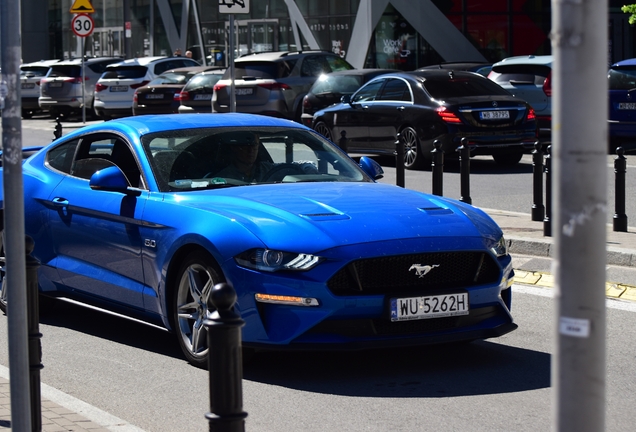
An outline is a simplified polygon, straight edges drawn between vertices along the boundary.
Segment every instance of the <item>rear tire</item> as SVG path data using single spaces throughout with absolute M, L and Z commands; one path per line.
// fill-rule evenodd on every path
M 325 122 L 321 121 L 320 121 L 314 126 L 314 130 L 329 140 L 333 142 L 334 142 L 331 130 Z
M 492 157 L 497 164 L 504 166 L 512 166 L 517 164 L 521 160 L 523 156 L 523 152 L 515 152 L 517 153 L 512 153 L 500 154 L 492 155 Z
M 23 119 L 31 119 L 33 115 L 33 112 L 29 110 L 22 110 L 22 111 L 21 115 Z
M 422 169 L 425 165 L 428 159 L 424 156 L 419 138 L 418 139 L 417 132 L 412 127 L 406 126 L 400 132 L 400 137 L 404 147 L 404 168 L 411 170 Z

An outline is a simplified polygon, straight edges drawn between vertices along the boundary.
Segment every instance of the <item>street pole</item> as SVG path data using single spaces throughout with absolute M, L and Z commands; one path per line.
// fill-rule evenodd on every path
M 235 76 L 234 53 L 235 45 L 234 22 L 234 14 L 230 14 L 229 19 L 229 29 L 230 27 L 229 36 L 230 47 L 229 50 L 229 64 L 231 81 L 230 90 L 230 112 L 236 112 L 236 106 L 235 83 Z
M 2 149 L 4 216 L 4 243 L 6 275 L 2 289 L 6 290 L 7 300 L 8 342 L 10 378 L 11 412 L 11 429 L 16 432 L 24 432 L 31 431 L 28 337 L 25 236 L 22 167 L 21 94 L 19 75 L 19 66 L 21 62 L 20 18 L 20 1 L 3 1 L 0 5 L 0 40 L 2 40 L 1 66 L 2 72 L 2 93 L 6 95 L 2 112 Z
M 605 430 L 605 401 L 606 385 L 605 360 L 606 312 L 605 287 L 607 199 L 607 131 L 608 91 L 607 87 L 608 51 L 608 1 L 564 1 L 552 0 L 553 98 L 552 140 L 553 192 L 553 236 L 555 240 L 553 271 L 555 278 L 555 313 L 556 334 L 554 352 L 552 359 L 553 411 L 553 431 L 594 432 Z

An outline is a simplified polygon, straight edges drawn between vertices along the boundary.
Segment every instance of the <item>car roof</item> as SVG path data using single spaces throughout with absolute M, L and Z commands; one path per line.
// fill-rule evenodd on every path
M 194 72 L 198 73 L 207 71 L 218 70 L 223 70 L 226 68 L 219 66 L 189 66 L 185 67 L 182 67 L 168 70 L 162 73 L 163 74 L 169 73 L 172 72 Z
M 116 57 L 90 57 L 84 59 L 84 63 L 87 64 L 93 63 L 98 61 L 111 60 L 118 60 L 122 58 Z M 82 58 L 74 58 L 76 59 L 64 60 L 54 63 L 56 65 L 82 65 Z
M 108 68 L 112 68 L 124 66 L 145 66 L 156 61 L 169 58 L 165 56 L 150 56 L 148 57 L 143 57 L 123 60 L 123 61 L 113 64 L 109 65 Z
M 298 55 L 305 54 L 320 53 L 335 56 L 339 56 L 330 51 L 322 50 L 311 50 L 307 51 L 299 51 L 293 52 L 285 51 L 263 52 L 245 54 L 235 60 L 235 62 L 248 61 L 252 61 L 256 60 L 261 61 L 271 61 L 278 60 L 285 57 Z
M 503 65 L 512 65 L 521 64 L 525 65 L 530 64 L 542 65 L 551 66 L 553 61 L 553 55 L 530 55 L 528 56 L 518 56 L 506 58 L 494 64 L 493 63 L 493 68 Z
M 636 66 L 636 58 L 630 58 L 632 59 L 628 59 L 622 60 L 611 65 L 612 69 L 613 67 L 628 66 Z
M 474 70 L 478 69 L 482 67 L 491 66 L 493 63 L 485 62 L 445 62 L 441 63 L 424 66 L 416 70 L 420 70 L 439 69 L 443 69 L 447 70 L 451 69 L 458 70 Z
M 341 70 L 328 73 L 324 75 L 330 76 L 343 75 L 364 75 L 374 73 L 378 73 L 382 74 L 389 73 L 399 72 L 398 70 L 392 69 L 365 68 L 363 69 L 355 69 Z
M 53 64 L 55 64 L 61 62 L 61 60 L 59 59 L 53 59 L 49 60 L 40 60 L 35 62 L 25 63 L 21 64 L 20 67 L 26 66 L 25 67 L 43 66 L 48 67 Z
M 212 115 L 190 114 L 168 114 L 132 116 L 112 120 L 106 123 L 98 123 L 81 128 L 67 134 L 64 138 L 71 138 L 76 135 L 81 135 L 92 132 L 110 130 L 117 132 L 142 135 L 169 130 L 176 130 L 198 128 L 231 127 L 284 127 L 288 128 L 310 130 L 305 125 L 284 119 L 262 115 L 239 113 L 216 113 Z

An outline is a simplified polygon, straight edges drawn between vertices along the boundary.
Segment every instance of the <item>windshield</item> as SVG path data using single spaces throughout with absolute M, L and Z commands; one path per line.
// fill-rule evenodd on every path
M 150 134 L 141 138 L 160 191 L 176 191 L 195 190 L 274 183 L 305 182 L 365 182 L 372 181 L 348 156 L 331 143 L 312 131 L 290 128 L 237 128 L 233 127 L 179 130 Z
M 191 75 L 186 72 L 181 73 L 175 72 L 165 73 L 154 79 L 149 83 L 150 86 L 155 85 L 182 84 L 185 84 Z
M 636 88 L 636 67 L 631 66 L 629 67 L 619 67 L 610 69 L 608 73 L 608 84 L 609 90 L 631 90 Z

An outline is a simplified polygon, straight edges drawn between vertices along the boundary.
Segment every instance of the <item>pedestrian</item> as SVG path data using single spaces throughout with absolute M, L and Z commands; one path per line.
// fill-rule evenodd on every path
M 190 58 L 192 58 L 193 54 L 192 51 L 188 50 L 185 53 L 185 57 Z
M 181 48 L 177 48 L 174 52 L 174 56 L 181 56 L 182 54 L 182 52 Z

